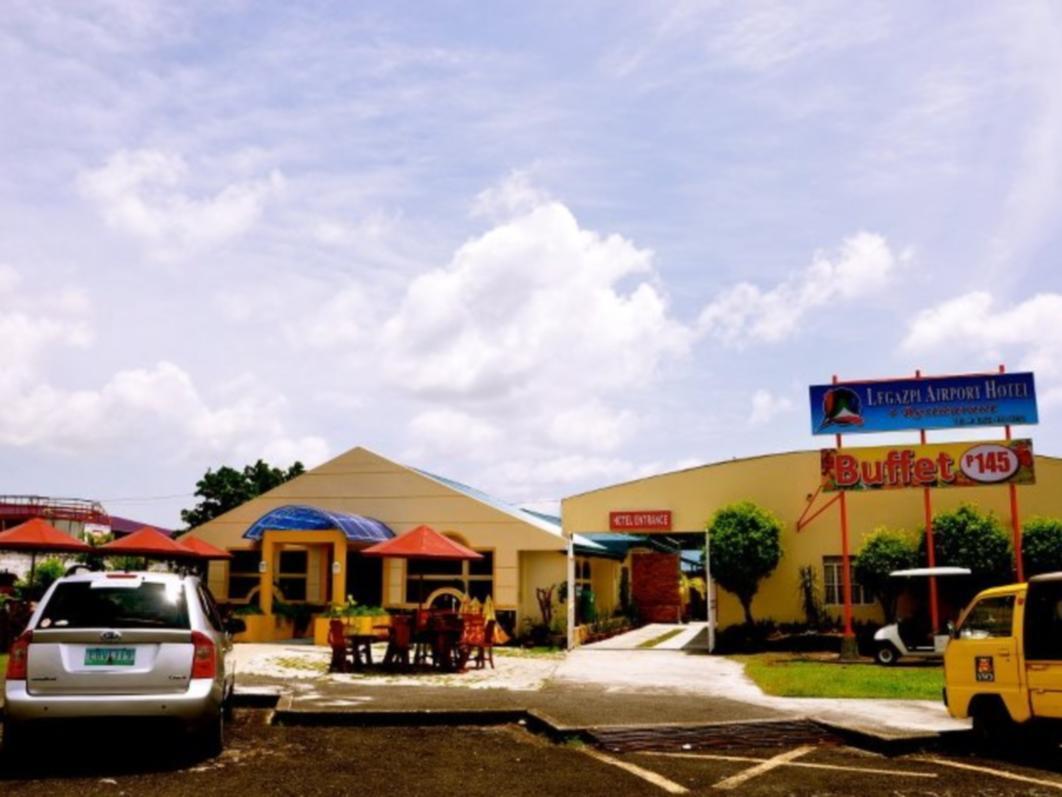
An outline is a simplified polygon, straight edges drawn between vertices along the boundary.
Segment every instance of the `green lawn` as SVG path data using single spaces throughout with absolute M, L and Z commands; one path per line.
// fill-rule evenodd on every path
M 642 642 L 636 647 L 641 648 L 653 648 L 666 641 L 683 632 L 684 629 L 680 628 L 676 629 L 672 629 L 657 636 Z
M 496 656 L 519 658 L 563 658 L 565 652 L 563 649 L 551 647 L 534 647 L 530 648 L 497 646 L 493 649 Z
M 874 698 L 940 700 L 944 679 L 942 667 L 924 665 L 885 667 L 870 663 L 843 664 L 786 654 L 760 654 L 730 657 L 745 664 L 745 673 L 767 694 L 788 697 Z

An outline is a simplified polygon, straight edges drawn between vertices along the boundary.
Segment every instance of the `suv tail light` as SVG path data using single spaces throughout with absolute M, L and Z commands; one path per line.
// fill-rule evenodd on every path
M 28 672 L 28 656 L 30 643 L 32 639 L 32 631 L 28 630 L 19 636 L 12 644 L 10 648 L 6 671 L 6 680 L 26 680 Z
M 200 631 L 193 631 L 191 636 L 194 649 L 191 678 L 214 678 L 217 672 L 216 659 L 216 646 L 210 637 Z

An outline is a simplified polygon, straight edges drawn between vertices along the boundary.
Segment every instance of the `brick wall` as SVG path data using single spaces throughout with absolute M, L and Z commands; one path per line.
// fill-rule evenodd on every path
M 636 551 L 632 553 L 631 574 L 631 595 L 641 620 L 648 622 L 661 622 L 674 623 L 681 619 L 682 611 L 679 576 L 680 572 L 679 556 L 675 554 Z

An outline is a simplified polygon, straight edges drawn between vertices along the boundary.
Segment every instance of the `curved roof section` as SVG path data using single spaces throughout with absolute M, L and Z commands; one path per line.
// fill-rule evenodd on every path
M 258 519 L 243 535 L 244 539 L 261 540 L 263 533 L 268 530 L 321 530 L 338 529 L 351 541 L 375 543 L 393 538 L 395 534 L 388 526 L 378 520 L 358 515 L 327 510 L 305 505 L 286 505 L 272 510 Z

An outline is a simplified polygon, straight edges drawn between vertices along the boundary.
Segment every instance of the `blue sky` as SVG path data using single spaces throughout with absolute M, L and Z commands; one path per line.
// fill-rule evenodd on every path
M 172 525 L 205 467 L 267 459 L 316 464 L 357 444 L 518 501 L 548 506 L 566 494 L 667 469 L 738 456 L 820 445 L 808 432 L 806 386 L 837 373 L 850 378 L 993 369 L 1000 363 L 1037 371 L 1041 425 L 1029 430 L 1040 452 L 1062 455 L 1062 271 L 1058 266 L 1062 178 L 1062 11 L 1055 3 L 844 3 L 138 3 L 10 3 L 0 25 L 0 400 L 0 491 L 103 498 L 112 511 Z

